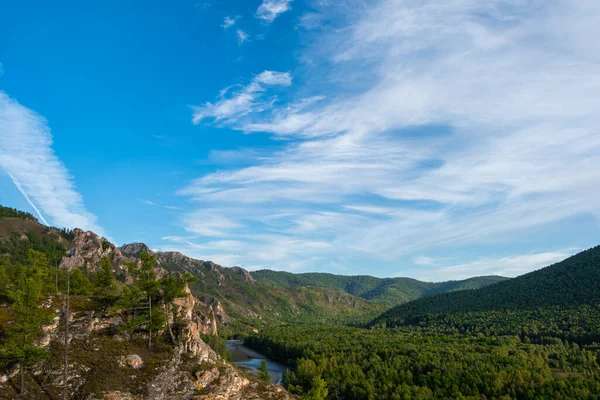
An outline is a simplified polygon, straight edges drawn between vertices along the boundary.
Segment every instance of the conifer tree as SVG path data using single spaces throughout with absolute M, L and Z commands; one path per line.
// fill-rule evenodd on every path
M 155 315 L 153 318 L 153 310 L 155 314 L 159 311 L 154 308 L 152 300 L 159 292 L 159 283 L 156 279 L 154 268 L 156 264 L 156 257 L 143 250 L 140 256 L 141 258 L 141 264 L 139 278 L 137 282 L 138 285 L 143 292 L 147 301 L 147 306 L 148 314 L 147 319 L 148 341 L 148 349 L 151 349 L 152 345 L 152 331 L 160 326 L 161 319 Z
M 112 273 L 112 269 L 110 260 L 107 256 L 99 263 L 100 269 L 96 274 L 95 280 L 94 282 L 102 304 L 105 312 L 112 297 L 109 295 L 109 291 L 114 290 L 115 286 L 114 281 L 114 277 Z
M 258 379 L 262 381 L 269 382 L 270 380 L 270 376 L 267 368 L 267 364 L 266 360 L 262 360 L 259 369 Z
M 166 322 L 172 343 L 175 343 L 175 338 L 170 321 L 170 308 L 171 304 L 175 298 L 189 296 L 184 290 L 186 282 L 184 279 L 177 279 L 174 275 L 169 275 L 161 280 L 161 289 L 163 301 L 165 306 L 166 316 Z
M 0 352 L 0 357 L 5 365 L 18 365 L 20 377 L 20 394 L 25 393 L 25 369 L 30 366 L 42 360 L 48 356 L 48 351 L 35 345 L 42 332 L 41 326 L 50 321 L 51 315 L 44 312 L 40 305 L 40 296 L 42 288 L 42 275 L 37 267 L 30 267 L 16 266 L 16 277 L 7 289 L 7 293 L 12 302 L 13 321 L 6 331 L 6 339 Z

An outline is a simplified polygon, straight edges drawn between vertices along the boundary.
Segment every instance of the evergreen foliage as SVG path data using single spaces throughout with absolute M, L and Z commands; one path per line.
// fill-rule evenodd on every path
M 266 382 L 270 381 L 270 377 L 269 373 L 267 369 L 267 362 L 266 360 L 262 360 L 260 366 L 258 370 L 259 374 L 258 375 L 258 379 L 262 381 Z
M 459 313 L 512 310 L 532 310 L 555 306 L 562 307 L 572 307 L 585 304 L 590 305 L 600 304 L 600 245 L 573 256 L 561 262 L 516 278 L 480 289 L 443 294 L 422 298 L 389 310 L 373 321 L 371 325 L 384 324 L 389 327 L 407 323 L 410 324 L 418 321 L 427 315 L 446 315 Z
M 17 218 L 30 220 L 37 221 L 37 220 L 32 214 L 15 209 L 14 208 L 6 207 L 0 205 L 0 218 Z
M 24 370 L 48 356 L 47 350 L 36 345 L 36 341 L 40 338 L 42 331 L 40 326 L 50 321 L 52 316 L 40 307 L 40 299 L 43 283 L 43 274 L 41 270 L 44 266 L 39 264 L 35 266 L 31 265 L 27 267 L 20 265 L 11 266 L 11 279 L 6 288 L 6 294 L 12 302 L 12 320 L 5 331 L 5 338 L 0 349 L 0 359 L 5 368 L 14 365 L 18 365 L 20 370 L 20 394 L 24 393 Z M 32 254 L 32 260 L 40 261 L 39 254 Z
M 532 344 L 516 335 L 485 335 L 478 333 L 439 332 L 438 327 L 419 327 L 411 326 L 392 329 L 365 329 L 334 326 L 291 326 L 272 329 L 246 339 L 245 344 L 271 357 L 283 360 L 296 360 L 296 371 L 286 373 L 283 380 L 289 391 L 300 395 L 303 399 L 316 398 L 357 400 L 382 399 L 596 399 L 600 391 L 600 368 L 598 364 L 599 348 L 595 345 L 583 346 L 559 339 L 547 340 L 542 344 Z

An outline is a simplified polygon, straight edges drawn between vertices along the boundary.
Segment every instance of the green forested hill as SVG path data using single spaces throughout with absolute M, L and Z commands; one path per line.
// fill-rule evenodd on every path
M 469 312 L 478 312 L 512 310 L 529 310 L 554 306 L 565 307 L 573 307 L 586 304 L 591 305 L 600 304 L 600 245 L 573 256 L 561 262 L 516 278 L 487 287 L 475 290 L 439 294 L 435 296 L 427 297 L 396 307 L 386 312 L 375 320 L 372 324 L 384 323 L 389 326 L 401 324 L 417 317 L 427 315 L 444 315 Z
M 425 297 L 391 309 L 371 323 L 370 329 L 333 326 L 284 326 L 261 332 L 246 340 L 249 346 L 282 360 L 293 360 L 298 367 L 286 375 L 284 382 L 289 391 L 300 394 L 310 393 L 324 386 L 329 390 L 329 399 L 341 398 L 358 400 L 375 398 L 404 399 L 598 399 L 600 377 L 599 373 L 600 311 L 600 246 L 583 252 L 544 269 L 479 289 L 445 293 Z
M 391 306 L 402 304 L 417 299 L 421 297 L 440 293 L 479 288 L 508 279 L 500 276 L 486 276 L 470 278 L 465 280 L 441 282 L 424 282 L 408 278 L 378 278 L 370 276 L 348 276 L 323 273 L 309 273 L 297 274 L 268 270 L 252 271 L 253 279 L 282 287 L 319 287 L 340 289 L 352 295 Z
M 266 325 L 284 323 L 332 323 L 365 324 L 388 308 L 382 304 L 365 300 L 336 288 L 316 287 L 274 287 L 265 283 L 252 280 L 247 271 L 237 268 L 227 268 L 208 261 L 195 260 L 178 253 L 157 253 L 158 265 L 170 272 L 188 272 L 198 279 L 191 285 L 192 293 L 209 302 L 211 298 L 217 299 L 223 306 L 226 312 L 233 320 L 234 329 L 247 326 L 260 328 Z M 48 227 L 41 224 L 30 214 L 13 209 L 0 206 L 0 266 L 6 263 L 27 263 L 29 249 L 43 252 L 54 267 L 59 264 L 66 250 L 72 246 L 73 232 Z M 130 248 L 150 251 L 148 247 L 142 244 Z M 139 253 L 125 254 L 139 258 Z M 91 269 L 95 269 L 96 265 L 90 265 Z

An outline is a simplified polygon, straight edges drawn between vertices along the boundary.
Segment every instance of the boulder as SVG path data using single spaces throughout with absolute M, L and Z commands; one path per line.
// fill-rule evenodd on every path
M 120 356 L 118 359 L 118 364 L 122 367 L 128 367 L 134 369 L 138 369 L 143 367 L 144 363 L 142 359 L 139 355 L 135 354 L 131 354 L 131 355 Z

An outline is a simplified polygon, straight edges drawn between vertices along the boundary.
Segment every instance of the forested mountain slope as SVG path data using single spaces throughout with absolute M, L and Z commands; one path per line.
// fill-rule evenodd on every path
M 246 340 L 249 346 L 282 360 L 294 360 L 298 368 L 286 376 L 286 387 L 293 393 L 302 395 L 324 387 L 328 389 L 329 399 L 494 399 L 597 399 L 600 392 L 600 348 L 600 247 L 596 247 L 556 264 L 520 277 L 478 289 L 427 296 L 391 309 L 371 323 L 370 329 L 333 326 L 283 326 L 261 332 Z
M 60 263 L 66 249 L 72 256 L 65 261 L 71 267 L 82 268 L 91 273 L 96 271 L 101 260 L 108 256 L 115 274 L 120 281 L 125 282 L 128 276 L 128 263 L 139 262 L 141 251 L 146 251 L 156 257 L 159 276 L 168 273 L 189 273 L 198 279 L 190 285 L 193 293 L 214 309 L 220 323 L 225 325 L 234 324 L 236 329 L 246 328 L 252 330 L 269 324 L 288 323 L 341 323 L 364 324 L 385 310 L 386 306 L 357 297 L 335 288 L 315 287 L 300 287 L 290 288 L 276 287 L 255 281 L 247 271 L 238 267 L 228 268 L 209 261 L 197 260 L 176 252 L 152 252 L 144 243 L 135 243 L 117 247 L 106 239 L 98 236 L 92 232 L 86 232 L 76 229 L 72 231 L 50 228 L 40 224 L 31 214 L 0 206 L 0 254 L 7 254 L 14 260 L 22 263 L 26 261 L 29 248 L 39 249 L 43 246 L 59 246 L 49 262 L 54 265 Z
M 57 229 L 41 225 L 33 216 L 0 206 L 0 399 L 161 399 L 170 398 L 208 400 L 218 398 L 241 400 L 292 400 L 291 396 L 280 388 L 247 375 L 226 361 L 224 340 L 217 338 L 218 302 L 204 301 L 190 294 L 188 285 L 192 280 L 189 274 L 170 273 L 157 265 L 157 259 L 144 250 L 136 257 L 125 255 L 107 240 L 89 232 Z
M 427 297 L 396 307 L 386 312 L 375 320 L 372 324 L 384 323 L 389 326 L 401 324 L 406 320 L 428 314 L 444 315 L 468 312 L 478 312 L 512 310 L 529 310 L 554 306 L 561 307 L 573 307 L 581 305 L 595 305 L 600 304 L 600 245 L 568 258 L 561 262 L 498 284 L 475 290 L 439 294 L 435 296 Z
M 455 281 L 437 282 L 424 282 L 409 278 L 378 278 L 371 276 L 348 276 L 323 273 L 307 273 L 297 274 L 268 270 L 261 270 L 250 273 L 255 280 L 268 283 L 282 287 L 313 287 L 336 288 L 355 296 L 392 306 L 402 304 L 426 296 L 441 293 L 480 288 L 492 284 L 509 279 L 501 276 L 484 276 Z

